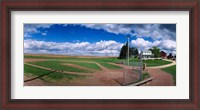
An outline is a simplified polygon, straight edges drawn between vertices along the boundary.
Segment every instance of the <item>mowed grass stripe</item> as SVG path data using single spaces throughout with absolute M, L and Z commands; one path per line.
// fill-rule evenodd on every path
M 91 69 L 98 70 L 102 70 L 97 64 L 93 63 L 79 62 L 66 62 L 72 64 L 73 64 L 84 67 Z
M 109 63 L 101 62 L 102 63 L 98 63 L 105 67 L 111 69 L 122 69 L 122 67 L 110 64 Z
M 30 62 L 28 63 L 32 64 L 45 67 L 50 68 L 57 70 L 60 70 L 72 72 L 77 72 L 88 73 L 92 71 L 86 70 L 85 70 L 77 68 L 70 66 L 61 64 L 64 62 L 58 61 L 39 61 L 37 62 Z
M 47 70 L 46 70 L 39 68 L 31 66 L 25 64 L 24 67 L 24 73 L 28 75 L 37 76 L 35 77 L 39 76 L 49 73 L 51 74 L 46 75 L 45 77 L 47 77 L 44 79 L 42 76 L 40 79 L 44 80 L 47 78 L 48 78 L 55 80 L 59 80 L 64 78 L 71 79 L 78 77 L 79 77 L 79 75 L 75 75 L 64 73 L 60 73 L 58 72 L 50 73 L 53 71 Z

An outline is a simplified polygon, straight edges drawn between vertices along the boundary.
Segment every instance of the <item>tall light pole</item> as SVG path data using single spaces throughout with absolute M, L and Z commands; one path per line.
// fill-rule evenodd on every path
M 142 57 L 143 51 L 141 51 L 139 55 L 140 55 L 140 68 L 139 72 L 140 78 L 140 82 L 142 79 L 142 64 L 143 66 L 142 61 Z
M 107 48 L 107 44 L 106 46 L 106 62 L 108 61 L 108 57 Z
M 127 50 L 128 52 L 127 51 L 128 56 L 127 54 L 128 59 L 127 57 L 128 63 L 128 65 L 129 67 L 129 40 L 130 36 L 125 37 L 127 38 L 128 43 L 127 46 L 128 44 L 127 48 L 128 48 Z

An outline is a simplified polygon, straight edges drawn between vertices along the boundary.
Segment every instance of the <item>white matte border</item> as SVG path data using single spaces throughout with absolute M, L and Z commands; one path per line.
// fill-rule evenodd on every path
M 189 11 L 12 11 L 11 14 L 11 78 L 11 99 L 189 99 Z M 176 86 L 139 86 L 141 87 L 130 86 L 79 86 L 23 86 L 24 69 L 23 60 L 23 23 L 121 23 L 142 24 L 149 23 L 172 24 L 170 23 L 176 24 L 177 46 L 177 58 L 176 73 L 177 77 L 176 82 Z

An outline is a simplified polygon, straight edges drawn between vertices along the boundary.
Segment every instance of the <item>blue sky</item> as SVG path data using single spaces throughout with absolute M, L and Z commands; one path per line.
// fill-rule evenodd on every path
M 147 50 L 153 46 L 157 46 L 162 50 L 168 53 L 172 50 L 174 55 L 176 52 L 176 24 L 24 24 L 24 47 L 25 53 L 46 54 L 53 54 L 76 55 L 100 56 L 118 56 L 121 48 L 126 41 L 127 41 L 126 36 L 130 36 L 130 46 L 136 47 L 140 50 Z

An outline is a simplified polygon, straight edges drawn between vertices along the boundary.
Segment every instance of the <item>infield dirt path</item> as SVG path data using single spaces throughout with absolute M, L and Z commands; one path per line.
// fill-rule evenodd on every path
M 172 86 L 176 85 L 174 83 L 173 76 L 170 74 L 160 69 L 176 65 L 176 62 L 174 61 L 169 60 L 165 59 L 162 60 L 173 62 L 172 63 L 165 65 L 153 67 L 147 67 L 147 72 L 153 77 L 154 77 L 153 81 L 146 84 L 143 85 L 145 86 Z
M 149 68 L 147 72 L 153 77 L 154 77 L 153 81 L 152 81 L 148 83 L 143 85 L 144 86 L 174 86 L 174 82 L 173 77 L 171 74 L 165 72 L 158 68 L 151 68 L 150 70 Z
M 88 77 L 85 79 L 75 80 L 71 81 L 70 85 L 74 86 L 73 85 L 77 86 L 75 85 L 88 86 L 119 86 L 121 85 L 114 80 L 114 79 L 120 77 L 122 77 L 122 69 L 117 70 L 109 69 L 105 67 L 98 63 L 94 62 L 92 62 L 98 65 L 101 69 L 102 70 L 96 70 L 93 74 L 92 72 L 92 76 Z
M 28 82 L 24 82 L 24 86 L 49 86 L 53 84 L 46 82 L 45 82 L 39 79 L 35 79 L 35 80 Z M 27 80 L 31 78 L 24 75 L 24 80 Z

